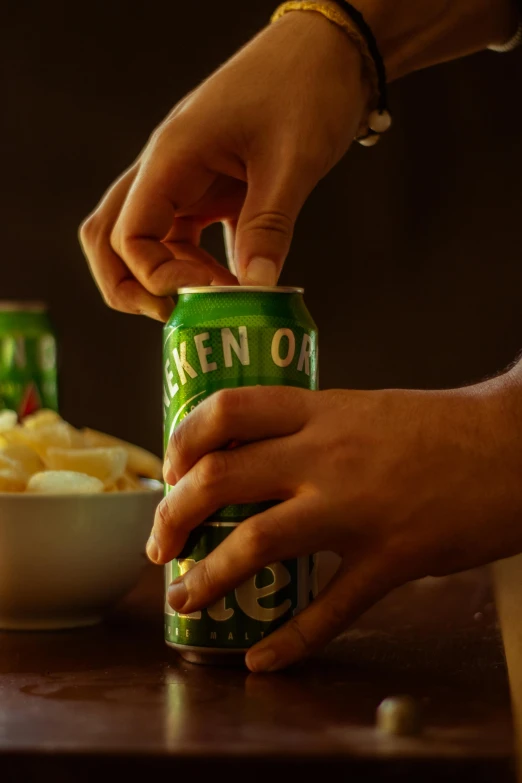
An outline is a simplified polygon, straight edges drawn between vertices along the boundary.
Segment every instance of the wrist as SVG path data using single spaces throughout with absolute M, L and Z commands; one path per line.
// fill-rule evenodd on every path
M 493 378 L 469 388 L 470 392 L 478 397 L 492 424 L 490 431 L 490 442 L 495 442 L 511 453 L 517 465 L 522 469 L 522 440 L 520 436 L 522 431 L 522 360 L 505 372 Z
M 308 35 L 311 45 L 326 47 L 328 53 L 334 52 L 345 74 L 350 73 L 360 75 L 362 68 L 361 53 L 343 29 L 320 13 L 310 10 L 296 10 L 285 14 L 275 23 L 279 26 L 287 27 L 293 41 L 296 35 L 304 37 Z M 348 15 L 342 11 L 341 6 L 332 0 L 319 0 L 320 5 L 331 9 L 334 13 L 341 14 L 349 21 Z
M 279 6 L 273 16 L 271 22 L 281 24 L 284 19 L 290 17 L 293 30 L 302 25 L 314 32 L 313 49 L 322 52 L 322 57 L 332 58 L 333 46 L 337 42 L 338 53 L 335 57 L 339 70 L 339 75 L 344 83 L 358 84 L 358 99 L 354 104 L 352 95 L 351 113 L 354 117 L 359 107 L 359 120 L 356 137 L 364 146 L 374 146 L 380 135 L 391 126 L 391 118 L 387 109 L 386 75 L 384 65 L 371 30 L 356 9 L 331 0 L 292 0 Z M 338 45 L 343 41 L 342 50 Z M 326 30 L 328 38 L 324 39 Z
M 287 13 L 276 21 L 276 25 L 287 30 L 293 44 L 298 36 L 305 51 L 307 46 L 322 51 L 325 57 L 333 59 L 337 64 L 340 81 L 347 85 L 360 84 L 357 106 L 351 106 L 362 117 L 371 96 L 371 88 L 365 76 L 361 51 L 354 43 L 342 28 L 318 12 L 297 10 Z M 338 3 L 328 0 L 320 0 L 321 6 L 329 7 L 335 12 L 340 13 L 349 20 L 348 16 L 342 12 Z
M 385 62 L 389 82 L 423 68 L 482 50 L 493 44 L 503 43 L 513 35 L 517 24 L 517 10 L 513 0 L 454 0 L 450 3 L 445 0 L 354 0 L 354 4 L 363 14 L 375 35 Z

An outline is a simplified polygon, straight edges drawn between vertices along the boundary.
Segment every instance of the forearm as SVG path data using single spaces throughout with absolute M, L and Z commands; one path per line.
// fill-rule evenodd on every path
M 364 15 L 375 35 L 386 64 L 389 81 L 425 67 L 464 56 L 484 49 L 491 44 L 503 43 L 514 33 L 517 22 L 517 13 L 514 0 L 352 0 L 354 4 Z

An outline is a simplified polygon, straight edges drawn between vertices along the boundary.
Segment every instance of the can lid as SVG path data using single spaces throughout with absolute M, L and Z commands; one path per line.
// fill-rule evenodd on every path
M 41 313 L 46 312 L 48 308 L 45 302 L 37 301 L 6 300 L 5 300 L 0 300 L 0 312 L 22 312 Z
M 281 286 L 267 287 L 269 286 L 212 286 L 182 287 L 177 290 L 177 295 L 188 294 L 227 293 L 252 293 L 257 292 L 261 293 L 288 294 L 304 294 L 304 289 L 299 287 Z

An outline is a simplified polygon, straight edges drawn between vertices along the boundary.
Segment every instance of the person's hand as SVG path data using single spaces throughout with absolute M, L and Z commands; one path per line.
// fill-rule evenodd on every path
M 169 445 L 164 479 L 174 487 L 158 508 L 148 551 L 154 562 L 164 563 L 178 556 L 189 533 L 217 509 L 228 504 L 278 499 L 283 502 L 239 524 L 220 546 L 170 587 L 168 600 L 175 610 L 187 613 L 208 606 L 271 563 L 324 550 L 337 551 L 343 561 L 334 579 L 309 607 L 247 652 L 246 662 L 252 671 L 280 669 L 321 647 L 388 591 L 407 581 L 429 575 L 441 575 L 473 567 L 522 550 L 522 459 L 519 420 L 521 391 L 509 374 L 487 384 L 451 391 L 314 392 L 284 387 L 257 387 L 221 390 L 196 407 L 177 427 Z M 229 451 L 224 447 L 232 440 L 243 444 Z
M 172 308 L 171 295 L 183 285 L 237 284 L 275 285 L 289 248 L 295 220 L 308 194 L 347 149 L 356 132 L 367 100 L 358 52 L 344 32 L 317 13 L 290 13 L 266 29 L 183 101 L 167 117 L 152 136 L 136 163 L 111 187 L 92 215 L 82 224 L 80 235 L 84 251 L 105 301 L 114 308 L 166 320 Z M 198 246 L 202 229 L 216 220 L 225 223 L 230 272 Z

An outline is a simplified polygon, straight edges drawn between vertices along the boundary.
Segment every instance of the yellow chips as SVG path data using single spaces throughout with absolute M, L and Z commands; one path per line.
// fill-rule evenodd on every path
M 23 492 L 60 494 L 135 491 L 143 488 L 139 477 L 160 479 L 162 472 L 161 460 L 150 452 L 106 434 L 89 429 L 79 430 L 66 422 L 54 411 L 42 410 L 24 419 L 19 425 L 15 413 L 11 411 L 0 411 L 0 492 Z
M 162 476 L 162 462 L 157 456 L 149 452 L 144 449 L 117 438 L 85 427 L 82 431 L 86 445 L 94 447 L 120 447 L 125 449 L 128 457 L 127 466 L 130 471 L 137 475 L 155 479 L 161 480 Z
M 35 451 L 27 445 L 23 444 L 17 444 L 13 443 L 7 445 L 0 449 L 0 467 L 4 461 L 7 461 L 23 470 L 29 476 L 44 470 L 44 463 Z
M 13 411 L 8 410 L 0 411 L 0 433 L 12 429 L 16 425 L 17 421 L 17 414 Z
M 0 467 L 0 492 L 22 492 L 26 489 L 27 477 L 23 473 L 8 467 Z
M 51 470 L 74 471 L 98 478 L 106 486 L 113 484 L 123 476 L 127 462 L 127 452 L 122 448 L 99 448 L 65 449 L 51 447 L 47 451 L 45 463 Z
M 35 429 L 47 425 L 62 421 L 62 420 L 58 413 L 54 411 L 46 409 L 42 409 L 24 418 L 22 422 L 22 426 L 27 429 Z
M 27 485 L 27 492 L 50 494 L 82 494 L 87 493 L 91 494 L 104 492 L 104 484 L 97 478 L 82 473 L 70 471 L 62 470 L 60 471 L 48 471 L 35 474 L 30 479 Z
M 50 447 L 65 448 L 82 448 L 84 443 L 80 432 L 64 421 L 60 420 L 52 424 L 43 422 L 39 427 L 28 428 L 21 426 L 17 426 L 9 430 L 2 432 L 0 436 L 9 444 L 17 444 L 26 445 L 36 452 L 39 457 L 45 461 L 46 453 Z

